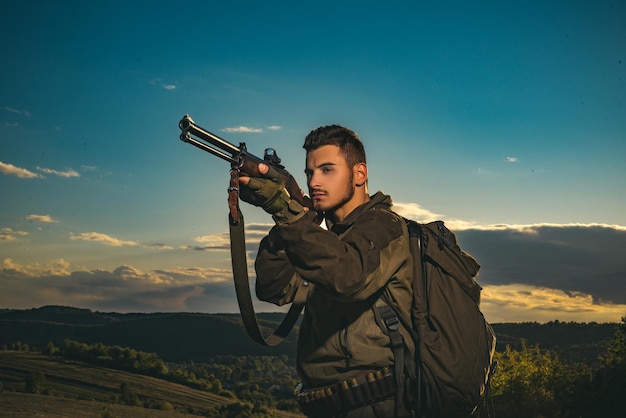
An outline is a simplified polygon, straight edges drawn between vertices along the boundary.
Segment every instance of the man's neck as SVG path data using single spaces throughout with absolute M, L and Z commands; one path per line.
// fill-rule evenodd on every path
M 367 192 L 367 188 L 359 193 L 359 188 L 352 199 L 344 205 L 337 209 L 331 213 L 327 213 L 327 217 L 329 217 L 333 223 L 338 223 L 342 222 L 357 208 L 370 200 L 370 196 Z

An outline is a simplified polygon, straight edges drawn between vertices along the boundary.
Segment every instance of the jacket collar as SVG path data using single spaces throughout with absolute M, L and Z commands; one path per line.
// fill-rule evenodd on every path
M 381 208 L 390 210 L 393 204 L 390 195 L 385 195 L 382 191 L 378 191 L 377 193 L 371 196 L 369 201 L 364 203 L 353 210 L 341 223 L 333 224 L 331 220 L 325 219 L 329 229 L 338 234 L 340 234 L 349 228 L 362 213 L 368 210 Z

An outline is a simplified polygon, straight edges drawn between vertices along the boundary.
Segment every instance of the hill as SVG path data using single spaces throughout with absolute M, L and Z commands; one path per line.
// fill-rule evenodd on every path
M 90 344 L 98 342 L 108 345 L 115 345 L 134 348 L 141 351 L 154 352 L 166 361 L 178 362 L 183 361 L 203 362 L 217 356 L 286 355 L 294 359 L 297 334 L 297 327 L 282 344 L 273 348 L 259 345 L 248 337 L 238 314 L 162 313 L 139 314 L 135 313 L 128 314 L 95 312 L 85 309 L 55 306 L 46 306 L 39 308 L 23 310 L 0 309 L 0 347 L 19 341 L 38 348 L 44 348 L 49 341 L 59 347 L 66 338 Z M 260 325 L 268 332 L 276 327 L 283 314 L 259 314 Z
M 220 356 L 231 355 L 235 356 L 284 355 L 295 360 L 297 332 L 297 326 L 284 342 L 275 347 L 265 347 L 254 342 L 246 335 L 239 314 L 163 313 L 106 313 L 77 308 L 56 306 L 46 306 L 39 308 L 22 310 L 0 309 L 0 347 L 19 341 L 43 349 L 49 341 L 60 347 L 66 338 L 89 344 L 98 342 L 108 345 L 117 345 L 157 354 L 166 361 L 177 362 L 184 361 L 205 362 Z M 567 323 L 555 321 L 544 324 L 534 323 L 512 323 L 492 324 L 498 338 L 497 349 L 502 351 L 507 344 L 519 349 L 522 339 L 529 345 L 551 350 L 568 360 L 579 360 L 593 363 L 599 354 L 603 352 L 616 330 L 617 324 L 605 323 Z M 258 315 L 261 326 L 268 332 L 276 327 L 284 315 L 280 313 L 263 313 Z
M 4 350 L 0 352 L 0 380 L 3 389 L 0 394 L 0 416 L 21 417 L 31 416 L 50 417 L 144 417 L 169 417 L 216 416 L 219 406 L 230 405 L 236 408 L 238 401 L 156 378 L 64 360 L 60 358 L 30 353 Z M 39 389 L 48 396 L 20 392 L 36 372 L 39 376 Z M 146 405 L 150 405 L 153 409 L 117 404 L 125 399 L 137 400 Z M 295 417 L 299 415 L 282 411 L 274 411 L 276 417 Z

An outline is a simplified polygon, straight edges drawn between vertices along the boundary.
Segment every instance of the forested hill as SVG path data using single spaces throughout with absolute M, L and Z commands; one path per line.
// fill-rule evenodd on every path
M 46 306 L 39 308 L 22 310 L 0 309 L 0 346 L 20 342 L 43 349 L 50 342 L 60 347 L 67 338 L 81 342 L 130 347 L 143 351 L 156 353 L 166 361 L 182 361 L 189 360 L 200 362 L 222 355 L 286 355 L 293 358 L 295 354 L 297 334 L 297 326 L 284 343 L 274 347 L 264 347 L 252 341 L 246 334 L 238 314 L 164 313 L 107 313 L 69 307 Z M 602 352 L 616 331 L 617 324 L 581 323 L 567 323 L 555 321 L 544 324 L 534 323 L 516 323 L 492 324 L 498 337 L 498 350 L 503 350 L 506 344 L 518 349 L 523 339 L 529 346 L 538 344 L 541 349 L 550 349 L 568 359 L 593 360 Z M 268 332 L 277 326 L 284 314 L 280 313 L 263 313 L 258 315 L 260 323 Z
M 156 353 L 166 361 L 190 361 L 202 362 L 216 356 L 227 355 L 241 356 L 250 355 L 283 355 L 292 356 L 295 352 L 297 333 L 292 331 L 284 343 L 272 348 L 261 346 L 248 337 L 238 314 L 155 313 L 131 313 L 127 314 L 95 312 L 85 309 L 56 306 L 46 306 L 27 310 L 14 310 L 0 309 L 0 347 L 17 341 L 43 349 L 50 341 L 56 346 L 62 346 L 65 339 L 69 339 L 90 344 L 99 343 L 110 346 L 131 347 L 140 351 Z M 259 314 L 259 324 L 269 332 L 276 327 L 283 315 L 279 313 Z

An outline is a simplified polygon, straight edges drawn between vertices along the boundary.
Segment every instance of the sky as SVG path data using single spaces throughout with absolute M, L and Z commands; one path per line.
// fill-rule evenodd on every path
M 341 124 L 358 132 L 368 152 L 369 190 L 391 194 L 398 212 L 421 222 L 442 219 L 456 234 L 463 249 L 481 263 L 482 310 L 492 323 L 537 321 L 618 322 L 626 312 L 626 2 L 620 1 L 320 1 L 105 1 L 6 1 L 0 20 L 0 249 L 0 308 L 27 309 L 51 304 L 120 312 L 237 312 L 228 248 L 227 195 L 229 164 L 180 140 L 179 120 L 187 113 L 199 125 L 236 145 L 244 141 L 251 153 L 262 157 L 264 148 L 273 147 L 304 189 L 304 136 L 318 125 Z M 263 211 L 243 203 L 250 263 L 272 220 Z M 258 311 L 277 311 L 278 307 L 257 301 Z

